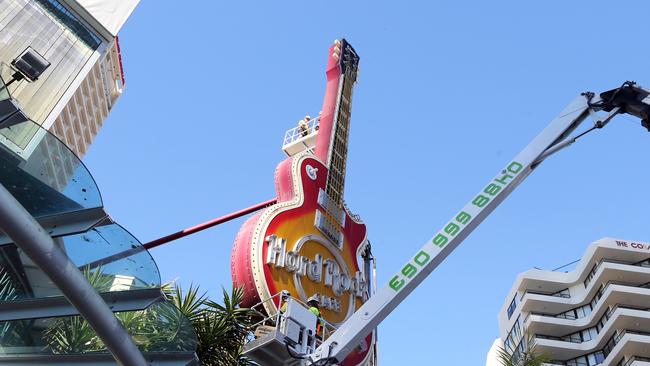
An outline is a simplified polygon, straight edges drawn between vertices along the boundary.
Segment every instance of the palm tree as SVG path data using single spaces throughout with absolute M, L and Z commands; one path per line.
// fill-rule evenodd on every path
M 499 361 L 503 366 L 540 366 L 550 361 L 550 359 L 547 355 L 539 354 L 536 349 L 536 343 L 534 335 L 530 334 L 526 334 L 522 339 L 523 349 L 520 351 L 511 353 L 503 347 L 499 347 L 497 353 Z
M 157 303 L 144 310 L 115 313 L 117 317 L 143 352 L 167 352 L 195 350 L 202 364 L 206 366 L 247 366 L 256 364 L 241 355 L 251 326 L 257 313 L 250 309 L 240 307 L 243 297 L 243 289 L 233 287 L 229 294 L 224 288 L 222 304 L 209 300 L 205 293 L 200 294 L 198 286 L 191 285 L 186 293 L 179 284 L 166 284 L 161 287 L 168 301 Z M 88 323 L 81 316 L 72 316 L 53 320 L 43 332 L 44 341 L 53 353 L 69 353 L 103 351 L 105 347 Z M 108 291 L 112 278 L 103 274 L 100 267 L 94 271 L 85 270 L 84 274 L 90 283 L 99 291 Z M 0 275 L 0 294 L 6 293 L 5 297 L 10 296 L 10 289 L 2 289 L 2 279 Z
M 223 305 L 209 300 L 205 293 L 200 294 L 199 287 L 190 286 L 188 291 L 184 292 L 180 285 L 176 284 L 171 290 L 169 285 L 166 290 L 168 297 L 192 324 L 196 333 L 198 342 L 197 347 L 197 355 L 202 364 L 206 366 L 237 366 L 254 365 L 253 362 L 242 356 L 243 347 L 248 333 L 248 328 L 252 325 L 255 312 L 248 308 L 240 307 L 243 296 L 243 289 L 233 287 L 230 293 L 222 288 Z

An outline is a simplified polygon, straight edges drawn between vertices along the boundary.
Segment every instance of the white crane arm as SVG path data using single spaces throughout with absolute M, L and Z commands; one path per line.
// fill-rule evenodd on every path
M 536 137 L 486 185 L 407 262 L 398 273 L 391 277 L 388 284 L 380 290 L 365 303 L 311 354 L 305 356 L 315 365 L 325 365 L 340 362 L 356 347 L 362 343 L 367 335 L 372 331 L 479 225 L 545 158 L 571 144 L 585 133 L 570 138 L 571 133 L 590 115 L 594 118 L 594 126 L 586 132 L 605 126 L 617 113 L 628 113 L 641 118 L 643 126 L 648 127 L 648 115 L 650 111 L 650 91 L 636 86 L 631 82 L 626 82 L 619 88 L 603 93 L 598 98 L 592 93 L 584 93 L 576 98 Z M 601 118 L 595 113 L 602 110 L 609 113 Z

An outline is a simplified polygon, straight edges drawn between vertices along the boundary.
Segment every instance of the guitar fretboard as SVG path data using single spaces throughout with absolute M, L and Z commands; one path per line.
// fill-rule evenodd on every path
M 351 108 L 352 90 L 356 78 L 351 74 L 357 72 L 349 67 L 345 75 L 342 75 L 342 81 L 338 103 L 337 113 L 335 118 L 334 129 L 329 161 L 329 171 L 326 190 L 333 201 L 340 205 L 343 201 L 343 197 L 348 145 L 349 129 Z

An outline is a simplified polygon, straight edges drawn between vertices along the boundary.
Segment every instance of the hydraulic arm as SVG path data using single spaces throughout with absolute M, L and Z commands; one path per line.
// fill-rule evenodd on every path
M 592 93 L 584 93 L 577 97 L 529 144 L 511 161 L 475 196 L 404 265 L 399 272 L 390 278 L 389 283 L 373 296 L 310 355 L 304 355 L 314 365 L 325 365 L 337 363 L 344 359 L 347 354 L 361 343 L 364 337 L 375 328 L 495 209 L 535 168 L 549 156 L 573 143 L 579 138 L 589 132 L 604 127 L 618 114 L 625 113 L 641 118 L 641 124 L 650 131 L 650 90 L 639 87 L 632 82 L 626 82 L 621 87 L 596 95 Z M 593 126 L 582 133 L 572 135 L 579 125 L 589 117 L 594 121 Z

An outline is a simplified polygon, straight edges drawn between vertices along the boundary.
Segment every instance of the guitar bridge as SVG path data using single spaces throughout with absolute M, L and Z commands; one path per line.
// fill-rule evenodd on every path
M 340 249 L 343 249 L 344 240 L 344 236 L 342 232 L 338 229 L 336 224 L 334 223 L 325 215 L 318 209 L 316 211 L 315 221 L 314 225 L 320 232 Z
M 317 201 L 320 207 L 321 207 L 331 216 L 332 216 L 341 227 L 345 227 L 345 220 L 346 216 L 344 210 L 328 195 L 326 191 L 321 188 L 319 192 Z

